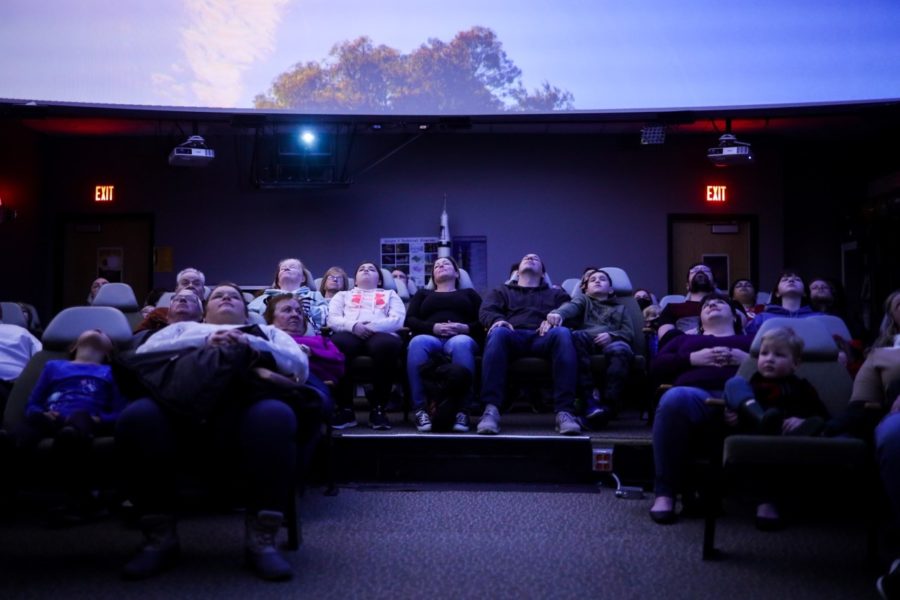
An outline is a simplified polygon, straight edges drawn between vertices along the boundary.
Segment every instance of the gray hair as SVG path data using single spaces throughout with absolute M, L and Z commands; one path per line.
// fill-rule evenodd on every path
M 203 281 L 204 286 L 205 284 L 205 276 L 201 270 L 191 267 L 187 267 L 179 272 L 176 277 L 176 286 L 184 274 L 192 271 L 198 274 Z

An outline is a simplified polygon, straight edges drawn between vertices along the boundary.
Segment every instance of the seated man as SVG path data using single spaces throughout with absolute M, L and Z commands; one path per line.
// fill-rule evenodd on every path
M 168 325 L 181 322 L 201 322 L 203 318 L 203 302 L 192 287 L 186 287 L 173 294 L 169 307 L 157 309 L 164 312 L 164 320 L 154 319 L 154 328 L 139 330 L 132 338 L 131 347 L 135 349 L 156 333 Z
M 42 349 L 42 343 L 24 328 L 16 325 L 2 323 L 2 306 L 0 306 L 0 422 L 2 417 L 8 397 L 14 383 L 32 356 Z
M 633 327 L 625 312 L 625 306 L 616 301 L 611 279 L 607 272 L 597 269 L 585 271 L 580 286 L 582 294 L 546 315 L 550 326 L 559 326 L 565 322 L 577 330 L 572 333 L 579 361 L 579 387 L 587 401 L 586 420 L 592 428 L 603 427 L 617 410 L 621 402 L 627 377 L 634 354 L 630 345 L 634 336 Z M 608 364 L 602 388 L 595 388 L 591 370 L 591 356 L 602 353 L 607 357 Z
M 185 290 L 191 290 L 202 301 L 205 296 L 205 275 L 195 268 L 189 267 L 179 272 L 176 278 L 175 293 Z M 169 307 L 159 307 L 153 308 L 148 306 L 141 310 L 145 318 L 135 329 L 136 334 L 147 330 L 156 332 L 169 324 L 168 317 Z
M 658 331 L 659 345 L 660 349 L 671 339 L 680 333 L 696 333 L 700 322 L 700 301 L 706 294 L 716 291 L 712 272 L 710 268 L 701 263 L 690 266 L 687 279 L 687 295 L 684 302 L 669 303 L 665 307 L 657 320 L 659 326 Z
M 546 314 L 569 300 L 569 296 L 563 290 L 550 288 L 543 279 L 545 268 L 540 257 L 535 254 L 527 254 L 519 262 L 518 279 L 489 292 L 481 307 L 478 319 L 488 331 L 483 357 L 481 399 L 486 408 L 476 430 L 481 434 L 499 434 L 499 413 L 507 383 L 507 372 L 510 360 L 524 356 L 537 356 L 550 358 L 552 366 L 557 431 L 566 435 L 580 434 L 581 427 L 573 415 L 577 374 L 577 358 L 570 331 L 562 327 L 553 327 L 543 319 Z

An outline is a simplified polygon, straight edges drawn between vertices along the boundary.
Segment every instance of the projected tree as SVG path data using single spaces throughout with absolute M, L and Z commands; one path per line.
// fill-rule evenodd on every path
M 521 82 L 522 72 L 507 55 L 494 32 L 486 27 L 475 27 L 458 33 L 450 42 L 432 39 L 407 55 L 385 45 L 375 45 L 369 37 L 362 37 L 334 45 L 327 60 L 301 63 L 276 77 L 270 90 L 255 97 L 254 104 L 259 109 L 294 109 L 306 112 L 437 113 L 477 114 L 510 111 L 548 111 L 573 109 L 572 93 L 546 83 L 530 93 Z

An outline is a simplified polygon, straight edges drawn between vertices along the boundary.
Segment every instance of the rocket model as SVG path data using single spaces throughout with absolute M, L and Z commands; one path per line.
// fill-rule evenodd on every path
M 438 258 L 451 256 L 451 240 L 449 230 L 449 220 L 446 208 L 446 194 L 444 200 L 444 206 L 441 214 L 440 223 L 440 237 L 437 254 Z

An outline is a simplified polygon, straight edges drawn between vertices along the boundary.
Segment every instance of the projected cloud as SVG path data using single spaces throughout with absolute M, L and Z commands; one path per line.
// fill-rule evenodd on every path
M 274 50 L 276 31 L 288 0 L 186 0 L 185 5 L 189 22 L 181 33 L 181 46 L 184 61 L 174 64 L 169 73 L 155 73 L 152 80 L 174 99 L 183 98 L 194 104 L 213 107 L 230 107 L 238 105 L 244 92 L 243 76 L 256 62 Z M 186 71 L 188 83 L 182 83 Z

